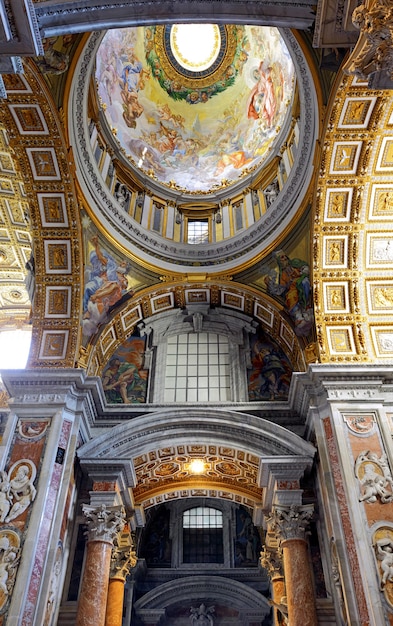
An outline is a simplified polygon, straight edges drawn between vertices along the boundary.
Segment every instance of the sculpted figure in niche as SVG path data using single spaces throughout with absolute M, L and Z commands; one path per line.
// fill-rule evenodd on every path
M 388 582 L 393 582 L 393 543 L 392 538 L 386 537 L 378 540 L 375 545 L 376 552 L 377 558 L 381 563 L 381 568 L 382 574 L 380 583 L 381 591 Z
M 7 534 L 3 532 L 0 537 L 0 590 L 3 595 L 3 604 L 7 596 L 9 596 L 12 590 L 15 578 L 17 565 L 19 561 L 19 540 L 17 536 L 12 533 Z
M 36 469 L 34 464 L 29 460 L 22 460 L 14 464 L 7 473 L 3 471 L 0 472 L 0 522 L 9 522 L 18 517 L 24 512 L 35 498 L 36 494 L 36 490 L 33 484 L 36 474 Z
M 379 459 L 376 454 L 369 451 L 365 451 L 360 453 L 356 461 L 355 468 L 355 473 L 359 480 L 362 488 L 362 493 L 358 501 L 365 501 L 369 503 L 375 503 L 379 498 L 382 503 L 387 503 L 393 501 L 393 482 L 386 458 L 383 454 Z

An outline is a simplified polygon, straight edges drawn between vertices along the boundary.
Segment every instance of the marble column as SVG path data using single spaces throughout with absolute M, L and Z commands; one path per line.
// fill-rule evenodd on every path
M 288 613 L 288 621 L 291 626 L 315 626 L 318 622 L 317 618 L 315 596 L 313 580 L 306 536 L 306 532 L 313 513 L 313 506 L 289 505 L 291 506 L 277 506 L 273 507 L 272 515 L 268 521 L 271 529 L 276 532 L 280 541 L 280 546 L 283 552 L 283 560 Z
M 83 512 L 86 520 L 87 530 L 87 548 L 86 559 L 76 619 L 76 626 L 105 626 L 105 619 L 109 580 L 112 550 L 115 537 L 124 528 L 124 509 L 120 506 L 107 506 L 103 504 L 97 507 L 88 505 L 83 506 Z
M 267 571 L 271 581 L 271 603 L 273 607 L 273 622 L 274 626 L 279 626 L 286 623 L 288 615 L 288 611 L 284 577 L 282 551 L 279 549 L 272 549 L 266 546 L 265 545 L 261 552 L 260 563 Z
M 115 545 L 112 554 L 110 566 L 110 576 L 107 601 L 106 612 L 105 626 L 122 626 L 124 595 L 124 587 L 127 576 L 131 568 L 135 567 L 137 561 L 135 552 L 132 548 L 132 541 L 129 535 L 129 545 Z

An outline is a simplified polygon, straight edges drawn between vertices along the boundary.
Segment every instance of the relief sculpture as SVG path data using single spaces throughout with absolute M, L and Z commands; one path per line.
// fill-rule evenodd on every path
M 36 474 L 36 468 L 33 462 L 26 459 L 24 459 L 14 464 L 10 469 L 8 474 L 4 471 L 0 471 L 0 522 L 9 522 L 20 516 L 29 506 L 34 501 L 36 494 L 36 490 L 33 484 Z
M 369 451 L 364 451 L 359 454 L 355 464 L 355 473 L 360 483 L 362 492 L 358 500 L 370 503 L 375 503 L 378 499 L 383 503 L 387 503 L 393 501 L 393 482 L 385 454 L 378 458 L 377 454 Z

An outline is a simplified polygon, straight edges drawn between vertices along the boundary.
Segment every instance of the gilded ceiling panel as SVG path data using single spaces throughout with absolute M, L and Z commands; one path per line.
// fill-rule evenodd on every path
M 356 77 L 343 76 L 327 120 L 318 187 L 315 198 L 314 270 L 315 308 L 320 358 L 321 362 L 366 362 L 385 361 L 393 358 L 393 336 L 391 328 L 393 308 L 391 270 L 393 258 L 393 232 L 390 228 L 393 215 L 393 184 L 391 180 L 393 169 L 393 150 L 392 117 L 393 96 L 391 91 L 370 91 L 366 82 Z

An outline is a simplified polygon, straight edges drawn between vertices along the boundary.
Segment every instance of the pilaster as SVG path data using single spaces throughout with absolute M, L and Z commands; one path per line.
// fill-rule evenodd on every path
M 332 574 L 331 589 L 336 605 L 349 623 L 376 626 L 383 623 L 393 623 L 393 581 L 387 580 L 383 583 L 383 561 L 386 556 L 379 551 L 381 545 L 388 545 L 387 552 L 393 547 L 392 473 L 393 393 L 393 367 L 377 365 L 336 365 L 332 366 L 324 365 L 311 365 L 307 374 L 295 374 L 292 392 L 295 407 L 306 417 L 309 437 L 316 440 L 318 450 L 317 483 L 320 499 L 319 515 L 323 516 L 324 528 L 334 547 L 334 557 L 330 555 L 329 545 L 324 545 Z

